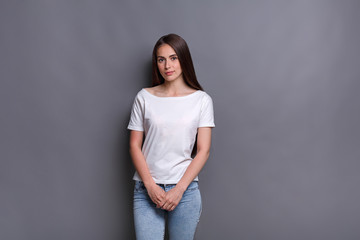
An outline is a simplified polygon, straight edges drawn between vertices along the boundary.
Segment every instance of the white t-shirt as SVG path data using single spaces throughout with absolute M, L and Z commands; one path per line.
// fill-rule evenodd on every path
M 165 184 L 176 184 L 182 177 L 192 160 L 191 155 L 193 149 L 198 127 L 215 127 L 214 120 L 213 102 L 211 98 L 206 92 L 199 90 L 189 95 L 178 97 L 159 97 L 152 94 L 143 88 L 136 95 L 132 108 L 131 117 L 127 128 L 131 130 L 145 131 L 145 139 L 142 148 L 142 152 L 146 160 L 151 175 L 156 183 Z M 136 171 L 133 180 L 142 180 Z M 193 180 L 197 181 L 198 177 Z

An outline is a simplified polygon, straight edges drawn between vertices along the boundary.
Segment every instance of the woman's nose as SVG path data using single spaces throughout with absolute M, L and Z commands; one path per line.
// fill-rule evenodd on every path
M 165 67 L 167 70 L 170 66 L 169 61 L 165 61 Z

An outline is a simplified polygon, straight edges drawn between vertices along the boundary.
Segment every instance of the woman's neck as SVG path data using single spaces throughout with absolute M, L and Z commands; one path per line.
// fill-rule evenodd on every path
M 187 91 L 191 88 L 185 83 L 185 81 L 183 79 L 179 79 L 175 81 L 165 81 L 162 85 L 162 89 L 166 92 L 171 93 L 175 93 Z
M 180 96 L 187 95 L 193 92 L 194 92 L 195 89 L 192 88 L 185 84 L 185 82 L 164 82 L 163 84 L 159 85 L 159 89 L 161 93 L 162 91 L 162 95 L 171 96 Z

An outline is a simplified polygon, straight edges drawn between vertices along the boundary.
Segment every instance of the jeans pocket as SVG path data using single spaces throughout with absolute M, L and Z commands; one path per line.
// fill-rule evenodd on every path
M 134 192 L 142 192 L 146 191 L 146 188 L 143 182 L 141 181 L 136 180 L 135 183 L 134 188 Z
M 193 191 L 199 189 L 199 186 L 197 181 L 192 181 L 194 182 L 191 182 L 186 191 Z

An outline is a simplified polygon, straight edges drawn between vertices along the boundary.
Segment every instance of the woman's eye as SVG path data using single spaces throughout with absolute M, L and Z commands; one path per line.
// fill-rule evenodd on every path
M 160 63 L 163 62 L 163 59 L 158 59 L 159 64 Z
M 173 60 L 173 61 L 177 59 L 177 57 L 172 57 L 171 60 Z

